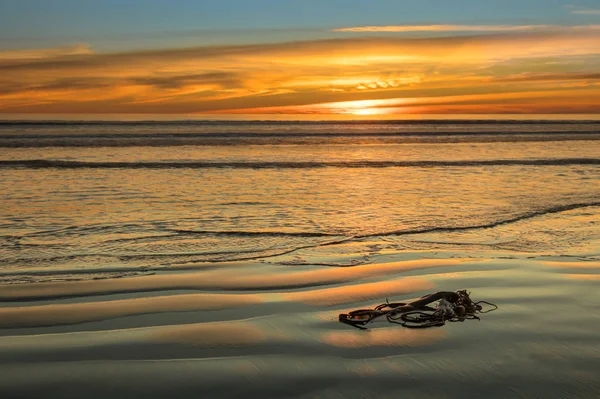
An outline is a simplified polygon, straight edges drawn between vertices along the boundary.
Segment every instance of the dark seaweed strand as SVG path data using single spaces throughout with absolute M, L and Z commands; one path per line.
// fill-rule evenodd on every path
M 389 303 L 389 300 L 373 309 L 360 309 L 339 315 L 339 322 L 364 330 L 366 325 L 375 319 L 384 316 L 390 323 L 399 324 L 408 328 L 420 328 L 441 327 L 447 322 L 462 322 L 466 320 L 481 320 L 476 314 L 484 314 L 498 309 L 498 305 L 485 301 L 472 302 L 470 295 L 465 289 L 455 292 L 442 292 L 426 295 L 415 301 L 408 303 Z M 444 300 L 452 305 L 452 311 L 448 312 L 441 309 L 427 306 L 431 303 Z M 490 305 L 491 309 L 483 310 L 482 304 Z

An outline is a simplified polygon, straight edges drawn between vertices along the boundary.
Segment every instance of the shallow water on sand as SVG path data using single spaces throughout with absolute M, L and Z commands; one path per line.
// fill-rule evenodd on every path
M 600 261 L 588 257 L 550 256 L 511 253 L 438 251 L 385 254 L 385 243 L 374 241 L 294 256 L 275 257 L 264 263 L 239 262 L 202 265 L 141 277 L 87 281 L 4 285 L 0 290 L 4 306 L 0 311 L 0 388 L 7 397 L 106 397 L 117 393 L 123 397 L 198 397 L 236 397 L 249 394 L 267 397 L 396 397 L 401 394 L 411 397 L 595 397 L 600 388 L 597 372 L 600 356 L 598 332 L 600 301 L 598 290 Z M 366 332 L 336 322 L 338 313 L 371 306 L 387 300 L 400 301 L 440 290 L 455 290 L 469 287 L 474 299 L 495 302 L 500 309 L 475 319 L 422 331 L 376 321 Z M 348 265 L 368 257 L 368 264 Z
M 600 201 L 600 179 L 598 125 L 573 124 L 355 125 L 207 124 L 151 125 L 0 125 L 0 166 L 2 185 L 0 219 L 0 393 L 2 398 L 221 397 L 484 397 L 596 398 L 600 396 Z M 432 292 L 468 289 L 473 299 L 494 302 L 500 309 L 472 320 L 419 331 L 377 321 L 365 332 L 337 322 L 339 313 L 392 301 L 406 301 Z M 408 130 L 418 138 L 408 140 L 395 134 Z M 177 135 L 193 132 L 194 146 Z M 268 138 L 273 131 L 292 135 Z

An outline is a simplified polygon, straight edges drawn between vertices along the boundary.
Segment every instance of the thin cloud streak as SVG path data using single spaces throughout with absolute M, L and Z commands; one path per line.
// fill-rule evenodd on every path
M 550 25 L 394 25 L 390 26 L 364 26 L 340 28 L 332 29 L 333 32 L 460 32 L 458 31 L 470 32 L 474 31 L 479 32 L 503 32 L 528 31 L 546 29 L 556 28 L 556 26 Z
M 587 15 L 600 15 L 600 9 L 575 9 L 571 11 L 572 14 Z
M 365 26 L 338 28 L 331 30 L 334 32 L 422 32 L 524 32 L 533 31 L 556 30 L 599 29 L 598 25 L 576 26 L 548 25 L 393 25 L 391 26 Z M 597 11 L 595 10 L 586 10 L 589 11 Z
M 593 81 L 600 80 L 600 73 L 575 73 L 569 74 L 563 73 L 565 74 L 526 74 L 516 75 L 496 78 L 492 79 L 497 82 L 524 82 L 547 81 L 559 81 L 580 80 Z
M 0 51 L 0 65 L 8 61 L 19 62 L 24 62 L 34 60 L 42 60 L 51 59 L 59 57 L 63 57 L 79 55 L 89 55 L 93 53 L 88 44 L 80 44 L 74 46 L 57 48 L 43 49 L 14 50 L 8 51 Z

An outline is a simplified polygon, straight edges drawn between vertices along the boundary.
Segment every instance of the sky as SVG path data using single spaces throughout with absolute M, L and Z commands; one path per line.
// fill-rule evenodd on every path
M 600 1 L 512 0 L 495 1 L 459 0 L 404 1 L 400 0 L 119 0 L 1 0 L 0 5 L 0 118 L 26 118 L 38 115 L 148 115 L 152 116 L 205 115 L 228 117 L 252 116 L 266 119 L 287 116 L 313 118 L 399 118 L 418 115 L 502 115 L 600 114 Z

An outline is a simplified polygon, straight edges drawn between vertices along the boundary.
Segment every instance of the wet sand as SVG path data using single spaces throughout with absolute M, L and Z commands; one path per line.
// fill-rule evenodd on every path
M 0 285 L 0 389 L 4 397 L 49 398 L 158 397 L 286 397 L 396 397 L 401 394 L 410 397 L 593 397 L 600 392 L 600 379 L 595 371 L 600 364 L 599 297 L 600 262 L 592 257 L 554 256 L 493 252 L 420 251 L 368 254 L 350 251 L 374 245 L 366 242 L 329 247 L 329 253 L 304 251 L 301 260 L 298 254 L 253 261 L 187 265 L 150 275 L 112 279 Z M 384 302 L 406 300 L 440 290 L 455 290 L 468 288 L 474 299 L 495 302 L 501 309 L 482 316 L 482 321 L 467 321 L 425 330 L 413 330 L 376 321 L 367 332 L 336 322 L 339 313 Z

